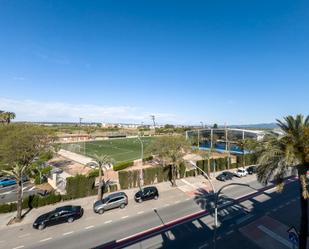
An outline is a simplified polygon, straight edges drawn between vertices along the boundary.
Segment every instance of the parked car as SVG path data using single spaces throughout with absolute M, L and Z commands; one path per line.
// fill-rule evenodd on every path
M 223 172 L 216 177 L 217 180 L 222 181 L 231 180 L 234 176 L 234 174 L 228 171 L 225 171 Z
M 103 214 L 106 210 L 108 210 L 116 208 L 124 208 L 127 204 L 128 206 L 128 199 L 127 195 L 123 192 L 118 192 L 109 195 L 101 200 L 96 201 L 93 205 L 93 209 L 95 213 Z
M 63 206 L 56 209 L 52 211 L 42 215 L 37 218 L 33 224 L 33 228 L 37 229 L 42 230 L 46 227 L 66 222 L 71 223 L 76 219 L 82 218 L 83 214 L 83 209 L 81 206 L 77 206 L 67 205 L 68 206 Z
M 237 169 L 237 171 L 235 172 L 235 176 L 240 177 L 246 176 L 248 174 L 247 170 L 243 168 L 241 168 Z
M 257 167 L 255 166 L 251 166 L 247 168 L 247 170 L 248 174 L 253 174 L 257 172 Z
M 16 180 L 13 178 L 9 177 L 5 177 L 1 179 L 0 180 L 0 187 L 4 187 L 11 186 L 16 184 Z M 28 179 L 25 175 L 24 177 L 23 175 L 22 180 L 24 182 L 28 181 Z
M 159 195 L 158 189 L 154 186 L 149 186 L 151 187 L 146 187 L 142 189 L 135 194 L 135 201 L 140 203 L 146 200 L 155 199 L 155 200 L 158 199 Z

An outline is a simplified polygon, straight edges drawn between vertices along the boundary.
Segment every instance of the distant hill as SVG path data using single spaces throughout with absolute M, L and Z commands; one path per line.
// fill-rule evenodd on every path
M 241 125 L 232 125 L 228 127 L 235 128 L 240 128 L 257 129 L 273 129 L 278 127 L 276 123 L 263 123 L 259 124 L 255 124 Z

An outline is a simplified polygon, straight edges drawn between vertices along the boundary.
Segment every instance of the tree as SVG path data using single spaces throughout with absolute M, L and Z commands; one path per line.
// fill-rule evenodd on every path
M 16 116 L 14 112 L 9 112 L 1 111 L 0 109 L 0 119 L 5 120 L 6 123 L 9 124 L 10 124 L 11 120 L 15 118 Z
M 150 145 L 149 149 L 153 155 L 158 156 L 163 163 L 163 166 L 169 166 L 170 173 L 172 185 L 174 188 L 176 185 L 176 180 L 180 165 L 183 161 L 183 157 L 186 151 L 190 150 L 190 145 L 186 139 L 182 136 L 163 136 L 158 138 Z
M 93 156 L 99 168 L 99 182 L 98 191 L 98 195 L 97 199 L 100 200 L 103 198 L 104 191 L 105 190 L 107 185 L 104 179 L 104 183 L 102 180 L 103 171 L 102 173 L 102 168 L 105 167 L 110 164 L 114 163 L 114 159 L 107 155 L 100 155 L 94 154 Z M 107 184 L 109 181 L 110 180 L 107 180 Z M 104 189 L 102 188 L 104 187 Z M 103 192 L 102 190 L 103 189 Z
M 308 154 L 309 148 L 309 116 L 304 120 L 303 115 L 297 115 L 296 117 L 290 116 L 285 117 L 283 121 L 277 120 L 277 123 L 281 130 L 282 134 L 272 133 L 264 137 L 264 138 L 257 148 L 258 162 L 257 177 L 260 182 L 266 184 L 273 178 L 281 191 L 284 185 L 284 177 L 289 173 L 291 169 L 296 169 L 298 174 L 300 195 L 301 209 L 300 234 L 299 241 L 299 249 L 306 249 L 307 245 L 308 221 L 308 198 L 309 196 L 307 186 L 307 172 L 309 168 L 309 158 Z
M 213 126 L 213 129 L 217 129 L 218 127 L 219 126 L 215 123 Z
M 241 139 L 237 141 L 237 145 L 241 148 L 242 154 L 242 167 L 246 166 L 246 164 L 245 155 L 246 151 L 252 152 L 256 148 L 258 144 L 256 140 L 251 138 L 244 138 L 246 139 Z
M 5 174 L 14 177 L 17 183 L 17 210 L 16 221 L 21 221 L 22 216 L 23 181 L 23 177 L 29 174 L 31 166 L 36 159 L 40 157 L 41 154 L 51 149 L 51 143 L 53 140 L 53 136 L 43 127 L 33 125 L 17 124 L 11 124 L 0 128 L 0 169 Z

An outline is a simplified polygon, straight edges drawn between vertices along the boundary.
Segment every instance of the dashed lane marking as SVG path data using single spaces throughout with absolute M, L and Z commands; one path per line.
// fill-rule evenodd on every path
M 86 231 L 87 230 L 95 227 L 92 225 L 90 226 L 85 227 Z
M 283 208 L 284 206 L 285 205 L 280 205 L 279 208 Z
M 167 203 L 168 204 L 163 205 L 166 207 L 171 205 Z
M 199 249 L 202 249 L 208 246 L 208 243 L 206 243 L 200 246 L 199 245 Z
M 177 204 L 181 201 L 176 201 L 173 203 Z
M 105 221 L 104 224 L 107 224 L 112 222 L 112 220 L 107 220 L 109 221 Z
M 125 219 L 129 217 L 130 216 L 125 216 L 121 217 L 121 219 Z
M 22 238 L 23 238 L 31 235 L 29 234 L 31 233 L 26 233 L 28 234 L 24 234 L 17 237 Z
M 226 235 L 229 235 L 233 233 L 235 231 L 231 230 L 227 232 L 226 231 Z
M 215 239 L 218 240 L 222 239 L 221 238 L 221 236 L 219 236 Z
M 39 241 L 42 242 L 48 241 L 52 239 L 52 237 L 48 237 L 50 238 L 46 238 Z
M 276 208 L 273 208 L 272 211 L 275 212 L 279 209 Z
M 69 235 L 74 233 L 74 231 L 70 231 L 70 232 L 63 233 L 63 236 Z
M 12 248 L 14 249 L 19 249 L 24 248 L 24 245 L 19 246 Z
M 137 214 L 141 214 L 145 212 L 144 211 L 141 211 L 137 212 Z

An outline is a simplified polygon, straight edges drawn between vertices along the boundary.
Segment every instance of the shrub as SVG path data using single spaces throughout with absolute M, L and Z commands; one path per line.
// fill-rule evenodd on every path
M 99 169 L 93 169 L 93 170 L 89 172 L 88 177 L 94 177 L 95 178 L 99 176 Z
M 109 185 L 109 190 L 110 192 L 114 192 L 118 190 L 118 188 L 117 184 L 112 184 L 114 185 Z
M 96 178 L 87 176 L 81 175 L 77 175 L 74 177 L 69 177 L 65 180 L 67 181 L 66 188 L 67 195 L 72 199 L 79 198 L 95 194 L 96 190 L 94 186 L 95 184 L 95 179 Z
M 119 182 L 121 189 L 128 189 L 129 187 L 129 173 L 126 171 L 119 171 L 118 174 Z
M 122 170 L 129 167 L 134 165 L 134 162 L 132 161 L 128 161 L 126 162 L 121 162 L 117 164 L 113 165 L 113 170 L 116 171 Z
M 186 170 L 185 175 L 186 177 L 190 177 L 195 176 L 196 172 L 196 170 L 194 169 L 191 170 L 187 171 Z
M 145 185 L 153 184 L 155 182 L 157 175 L 158 167 L 151 167 L 143 169 L 144 186 Z
M 186 167 L 184 163 L 181 163 L 179 166 L 179 178 L 183 178 L 185 175 Z
M 151 156 L 153 155 L 149 156 L 143 159 L 144 162 L 153 160 L 153 156 Z

